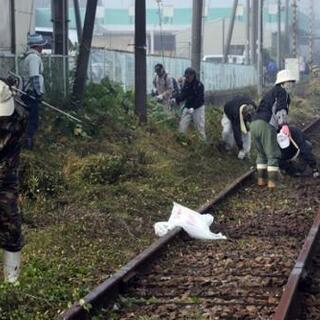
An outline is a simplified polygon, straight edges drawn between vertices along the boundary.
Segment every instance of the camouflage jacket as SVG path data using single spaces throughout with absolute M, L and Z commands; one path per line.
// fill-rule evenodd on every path
M 21 148 L 24 142 L 24 134 L 26 130 L 28 115 L 28 113 L 24 106 L 23 102 L 17 98 L 15 100 L 15 110 L 13 114 L 8 117 L 0 117 L 0 175 L 3 175 L 17 168 L 19 163 L 19 159 Z

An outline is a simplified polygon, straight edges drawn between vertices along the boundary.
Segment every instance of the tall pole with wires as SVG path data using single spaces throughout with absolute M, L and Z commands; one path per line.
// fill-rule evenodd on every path
M 297 56 L 297 2 L 296 0 L 292 0 L 292 56 L 295 57 Z
M 278 0 L 277 3 L 277 11 L 278 15 L 277 24 L 277 64 L 279 70 L 281 67 L 281 0 Z
M 289 9 L 290 5 L 289 4 L 289 0 L 286 0 L 285 3 L 285 37 L 285 52 L 287 56 L 290 54 L 290 46 L 289 25 Z
M 224 54 L 224 63 L 226 63 L 229 52 L 233 31 L 235 19 L 237 7 L 238 5 L 238 0 L 234 0 L 233 5 L 232 14 L 231 19 L 229 25 L 227 37 L 227 41 L 225 45 Z
M 146 101 L 146 0 L 136 0 L 135 3 L 135 113 L 139 118 L 139 122 L 143 123 L 147 122 Z
M 262 57 L 263 41 L 263 0 L 258 0 L 258 57 L 257 61 L 258 79 L 258 93 L 259 97 L 262 93 L 263 79 L 263 61 Z
M 11 0 L 10 3 L 10 9 L 11 27 L 11 52 L 12 54 L 16 54 L 16 30 L 15 23 L 16 25 L 15 12 L 15 0 Z
M 162 20 L 162 10 L 161 6 L 162 4 L 162 0 L 155 0 L 157 1 L 158 9 L 159 26 L 160 32 L 160 38 L 161 50 L 162 62 L 164 65 L 164 44 L 163 37 Z
M 249 65 L 250 61 L 249 53 L 250 51 L 250 0 L 246 0 L 246 38 L 245 55 L 245 61 L 246 65 Z
M 314 1 L 312 0 L 310 0 L 310 5 L 309 24 L 309 44 L 308 61 L 309 65 L 312 65 L 313 61 L 313 50 L 314 42 L 313 44 L 314 38 Z
M 250 30 L 250 56 L 251 64 L 252 64 L 256 65 L 257 59 L 256 60 L 257 54 L 257 31 L 258 27 L 257 22 L 258 11 L 257 0 L 251 0 L 251 10 L 250 19 L 251 23 Z
M 95 18 L 97 6 L 97 0 L 91 0 L 87 1 L 85 18 L 82 36 L 79 50 L 79 54 L 77 58 L 77 63 L 76 68 L 75 79 L 73 87 L 73 95 L 75 100 L 75 104 L 79 106 L 82 104 L 83 97 L 87 75 L 88 66 L 94 27 Z
M 203 4 L 203 0 L 193 0 L 192 23 L 192 44 L 191 65 L 192 67 L 196 72 L 198 76 L 200 75 L 201 63 L 201 51 L 202 45 L 201 47 L 202 33 L 202 20 Z

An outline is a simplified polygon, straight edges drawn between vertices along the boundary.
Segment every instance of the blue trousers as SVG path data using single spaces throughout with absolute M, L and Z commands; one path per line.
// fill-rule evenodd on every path
M 39 123 L 39 101 L 37 100 L 32 99 L 28 96 L 26 95 L 22 97 L 23 102 L 28 106 L 29 112 L 29 116 L 26 133 L 27 138 L 31 138 L 32 139 L 36 132 L 37 132 Z

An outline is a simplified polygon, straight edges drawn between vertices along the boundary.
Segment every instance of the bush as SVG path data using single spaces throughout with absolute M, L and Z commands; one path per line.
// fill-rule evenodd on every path
M 78 185 L 87 185 L 106 184 L 110 184 L 116 182 L 120 176 L 124 171 L 125 162 L 125 158 L 121 155 L 112 155 L 99 153 L 95 155 L 90 155 L 86 157 L 82 158 L 78 158 L 72 154 L 67 160 L 64 169 L 64 173 L 67 180 Z

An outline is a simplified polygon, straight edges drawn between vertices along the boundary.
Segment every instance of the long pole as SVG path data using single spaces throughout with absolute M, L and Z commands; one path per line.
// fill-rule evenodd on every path
M 191 65 L 192 67 L 196 72 L 198 76 L 200 75 L 201 63 L 201 51 L 202 29 L 202 18 L 203 4 L 203 0 L 193 0 L 192 23 L 192 44 Z
M 281 69 L 281 6 L 280 4 L 281 0 L 278 0 L 277 5 L 277 11 L 278 15 L 277 24 L 277 63 L 278 69 Z
M 257 0 L 251 0 L 251 16 L 250 39 L 250 53 L 251 59 L 250 57 L 251 63 L 252 64 L 256 64 L 257 58 L 256 60 L 257 52 L 257 14 L 258 16 L 257 7 Z
M 80 11 L 79 0 L 74 0 L 74 6 L 75 18 L 77 31 L 78 43 L 82 42 L 81 41 L 82 35 L 82 29 L 81 16 Z
M 292 54 L 295 59 L 297 55 L 297 5 L 296 0 L 292 0 Z
M 310 13 L 309 22 L 310 20 L 309 27 L 309 44 L 308 61 L 309 65 L 312 65 L 313 61 L 313 53 L 314 39 L 313 41 L 314 33 L 314 1 L 312 0 L 310 0 Z
M 224 60 L 225 64 L 227 62 L 227 58 L 229 53 L 233 31 L 235 19 L 237 6 L 238 6 L 238 0 L 234 0 L 233 5 L 232 14 L 228 30 L 227 39 L 224 52 Z
M 250 64 L 250 58 L 249 54 L 250 48 L 250 0 L 246 0 L 246 38 L 245 55 L 245 64 L 248 65 Z
M 258 0 L 258 59 L 257 63 L 258 77 L 258 94 L 260 97 L 262 93 L 263 77 L 263 71 L 262 52 L 262 44 L 263 22 L 263 0 Z
M 16 54 L 16 30 L 15 23 L 16 25 L 15 12 L 15 0 L 11 0 L 10 3 L 11 28 L 11 50 L 12 54 Z
M 68 0 L 52 0 L 52 18 L 53 24 L 54 46 L 54 53 L 60 55 L 67 55 L 68 51 Z
M 286 0 L 285 7 L 285 51 L 287 56 L 291 55 L 290 54 L 290 43 L 289 38 L 290 40 L 289 31 L 289 0 Z
M 97 5 L 98 0 L 91 0 L 87 1 L 83 32 L 79 53 L 77 60 L 76 72 L 75 76 L 75 80 L 73 88 L 73 94 L 76 104 L 81 105 L 83 99 L 83 95 L 87 74 L 88 65 L 91 46 L 92 41 L 95 18 Z
M 135 3 L 135 112 L 139 119 L 140 123 L 144 123 L 147 122 L 146 101 L 146 0 L 136 0 Z

